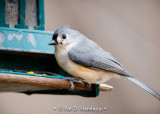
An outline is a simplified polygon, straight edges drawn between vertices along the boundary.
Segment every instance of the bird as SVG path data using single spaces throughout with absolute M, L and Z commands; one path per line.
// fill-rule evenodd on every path
M 79 31 L 71 29 L 70 26 L 66 25 L 57 29 L 54 33 L 51 40 L 48 45 L 54 45 L 55 47 L 55 52 L 54 52 L 56 60 L 59 66 L 68 73 L 73 76 L 81 79 L 85 82 L 91 84 L 104 84 L 109 80 L 112 78 L 117 77 L 123 77 L 128 80 L 142 89 L 146 91 L 155 97 L 160 101 L 160 95 L 155 91 L 145 84 L 144 84 L 135 78 L 127 72 L 116 58 L 110 53 L 101 48 L 98 44 L 93 41 L 89 39 L 81 33 Z

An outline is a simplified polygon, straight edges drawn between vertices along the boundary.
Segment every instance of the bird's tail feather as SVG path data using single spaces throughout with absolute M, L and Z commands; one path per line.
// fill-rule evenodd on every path
M 160 95 L 155 91 L 149 87 L 138 80 L 132 77 L 128 76 L 124 76 L 125 78 L 133 83 L 146 91 L 155 97 L 159 100 L 160 100 Z

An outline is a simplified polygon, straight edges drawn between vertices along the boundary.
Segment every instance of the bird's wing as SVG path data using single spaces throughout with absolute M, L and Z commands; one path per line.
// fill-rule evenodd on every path
M 70 50 L 68 54 L 70 59 L 75 62 L 86 67 L 93 69 L 101 69 L 117 73 L 123 75 L 128 75 L 126 71 L 124 70 L 120 64 L 110 53 L 106 52 L 96 44 L 93 41 L 92 44 L 78 45 Z
M 80 45 L 75 47 L 70 50 L 68 54 L 71 60 L 79 64 L 89 68 L 97 69 L 101 69 L 117 73 L 121 75 L 125 78 L 138 86 L 146 91 L 151 94 L 159 100 L 160 100 L 160 95 L 155 91 L 138 80 L 129 75 L 123 68 L 120 64 L 110 53 L 106 52 L 97 45 L 93 43 L 92 45 L 89 44 L 80 46 Z

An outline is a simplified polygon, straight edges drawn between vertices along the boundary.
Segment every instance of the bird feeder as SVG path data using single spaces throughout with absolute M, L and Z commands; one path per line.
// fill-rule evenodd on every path
M 1 0 L 0 3 L 0 92 L 17 92 L 29 94 L 37 93 L 38 94 L 48 94 L 79 95 L 89 97 L 93 97 L 98 96 L 100 90 L 110 90 L 110 88 L 99 88 L 99 85 L 94 85 L 94 84 L 89 87 L 84 83 L 74 83 L 75 87 L 72 91 L 70 88 L 71 85 L 69 80 L 65 80 L 71 75 L 68 74 L 59 67 L 56 61 L 54 54 L 54 47 L 47 45 L 52 38 L 53 32 L 44 31 L 44 0 Z

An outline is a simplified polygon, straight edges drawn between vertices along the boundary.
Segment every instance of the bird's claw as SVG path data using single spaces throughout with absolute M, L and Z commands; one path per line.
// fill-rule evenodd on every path
M 84 83 L 83 82 L 81 78 L 72 77 L 68 77 L 70 78 L 65 78 L 70 81 L 71 86 L 71 90 L 73 90 L 75 86 L 74 87 L 74 82 L 80 83 Z
M 73 80 L 70 80 L 71 88 L 71 90 L 73 90 L 75 86 L 74 87 L 74 83 Z

